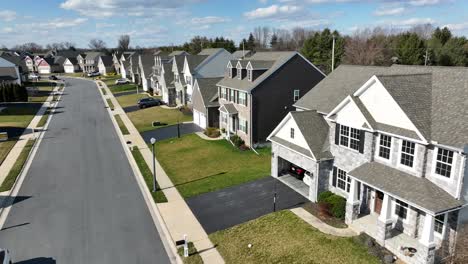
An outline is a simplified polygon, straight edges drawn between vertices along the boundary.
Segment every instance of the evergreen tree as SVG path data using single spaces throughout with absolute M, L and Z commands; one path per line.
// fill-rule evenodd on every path
M 270 41 L 270 45 L 271 49 L 276 50 L 277 48 L 278 42 L 278 38 L 276 34 L 273 34 Z
M 434 31 L 432 37 L 437 39 L 440 40 L 441 44 L 444 45 L 452 36 L 452 34 L 450 30 L 446 27 L 445 27 L 441 30 L 438 26 Z
M 415 33 L 411 33 L 407 32 L 399 35 L 396 48 L 396 53 L 401 64 L 414 65 L 421 65 L 424 63 L 425 45 L 424 41 Z
M 340 64 L 344 51 L 344 38 L 336 31 L 332 32 L 328 29 L 326 29 L 321 32 L 316 32 L 308 38 L 306 39 L 303 47 L 301 53 L 309 60 L 323 71 L 327 73 L 331 72 L 332 53 L 333 37 L 335 37 L 335 62 L 334 66 L 335 68 Z
M 2 83 L 0 83 L 0 102 L 5 102 L 4 98 L 3 93 L 4 84 Z
M 252 33 L 250 33 L 249 37 L 245 45 L 245 49 L 248 50 L 255 50 L 255 39 Z

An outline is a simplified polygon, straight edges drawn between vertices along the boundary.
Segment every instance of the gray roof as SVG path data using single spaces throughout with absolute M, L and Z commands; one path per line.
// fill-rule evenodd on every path
M 171 56 L 177 56 L 187 54 L 189 55 L 189 53 L 185 51 L 181 50 L 175 50 L 177 51 L 173 51 L 168 55 Z
M 241 51 L 243 50 L 238 50 L 233 53 L 232 54 L 233 58 L 238 59 L 242 59 L 243 56 L 247 57 L 251 55 L 251 50 L 247 50 Z
M 313 158 L 310 151 L 297 145 L 290 142 L 281 138 L 274 136 L 270 138 L 270 142 L 271 141 L 286 147 L 302 154 L 308 157 Z
M 16 73 L 16 69 L 13 67 L 0 67 L 0 79 L 3 80 L 14 80 L 18 79 L 18 77 Z
M 66 60 L 66 57 L 61 56 L 58 56 L 54 57 L 54 64 L 59 65 L 63 65 Z
M 446 145 L 462 148 L 468 143 L 468 126 L 459 126 L 466 121 L 465 107 L 468 96 L 468 68 L 464 67 L 411 66 L 399 65 L 394 65 L 390 67 L 360 66 L 341 65 L 300 99 L 294 106 L 305 109 L 314 110 L 324 113 L 329 113 L 347 96 L 352 94 L 374 75 L 381 81 L 391 95 L 427 140 L 433 140 Z
M 241 81 L 237 78 L 230 78 L 225 76 L 217 85 L 226 87 L 233 88 L 245 91 L 250 91 L 253 89 L 267 78 L 294 56 L 298 54 L 297 52 L 284 51 L 282 52 L 257 52 L 252 56 L 243 60 L 241 60 L 246 66 L 248 61 L 272 61 L 271 67 L 253 81 L 249 81 L 245 76 Z M 235 64 L 231 66 L 235 67 Z
M 85 52 L 85 58 L 88 60 L 93 60 L 97 61 L 97 57 L 101 56 L 102 55 L 104 54 L 102 52 L 98 52 L 92 51 L 90 52 Z
M 74 65 L 78 64 L 78 61 L 76 57 L 72 57 L 67 59 Z
M 296 111 L 291 113 L 291 115 L 294 120 L 299 128 L 313 154 L 317 160 L 324 159 L 329 159 L 334 158 L 329 150 L 329 127 L 323 116 L 315 111 Z
M 153 67 L 155 62 L 154 57 L 154 55 L 150 54 L 143 54 L 141 55 L 140 56 L 141 60 L 143 69 L 142 69 L 144 72 L 146 77 L 148 78 L 152 71 L 152 67 Z
M 104 56 L 100 56 L 98 57 L 102 60 L 105 67 L 111 67 L 113 64 L 113 57 L 111 56 L 107 56 L 108 55 Z
M 430 211 L 435 214 L 440 213 L 444 211 L 462 206 L 463 202 L 456 199 L 426 178 L 417 177 L 376 162 L 370 162 L 362 165 L 348 173 L 351 176 L 361 181 L 385 192 L 387 192 L 405 201 Z
M 231 115 L 233 114 L 237 114 L 238 112 L 234 105 L 230 103 L 228 104 L 224 104 L 220 107 L 220 111 L 227 113 Z
M 23 72 L 27 72 L 28 70 L 27 66 L 25 62 L 21 57 L 10 53 L 4 52 L 0 55 L 0 57 L 14 64 L 19 67 L 19 70 Z
M 221 50 L 223 50 L 223 48 L 206 48 L 208 49 L 204 49 L 200 51 L 197 55 L 203 55 L 210 56 L 220 51 Z
M 253 69 L 268 69 L 273 65 L 274 61 L 266 61 L 260 60 L 256 60 L 254 61 L 250 61 L 250 65 L 251 64 Z
M 216 85 L 218 81 L 222 78 L 219 77 L 217 78 L 197 78 L 196 81 L 198 85 L 205 107 L 210 107 L 219 106 L 218 99 L 217 101 L 218 95 L 218 89 Z
M 188 55 L 187 57 L 186 55 L 188 65 L 190 70 L 193 72 L 197 66 L 201 64 L 203 61 L 209 57 L 209 55 Z M 180 70 L 184 69 L 182 68 L 178 69 Z
M 165 80 L 166 86 L 167 88 L 174 87 L 173 83 L 174 81 L 174 75 L 171 70 L 172 68 L 172 63 L 163 63 L 164 72 L 165 72 L 163 77 Z

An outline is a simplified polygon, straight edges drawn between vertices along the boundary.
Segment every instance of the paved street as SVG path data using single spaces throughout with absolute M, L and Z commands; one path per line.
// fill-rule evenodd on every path
M 289 209 L 299 206 L 308 201 L 308 200 L 281 182 L 272 177 L 267 177 L 255 181 L 200 195 L 188 199 L 187 203 L 207 233 L 211 233 L 237 225 L 269 213 L 273 212 L 273 200 L 276 181 L 277 202 L 276 207 L 277 210 Z
M 60 113 L 54 116 L 18 195 L 22 197 L 16 201 L 0 233 L 0 247 L 7 248 L 12 252 L 14 261 L 21 263 L 170 263 L 152 219 L 121 145 L 98 91 L 91 81 L 67 79 L 67 87 L 60 103 Z

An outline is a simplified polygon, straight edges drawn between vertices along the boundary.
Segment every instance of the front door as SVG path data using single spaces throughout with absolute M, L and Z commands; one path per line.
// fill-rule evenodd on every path
M 374 212 L 375 212 L 380 215 L 382 207 L 384 197 L 384 193 L 379 191 L 376 191 L 376 196 L 375 201 Z

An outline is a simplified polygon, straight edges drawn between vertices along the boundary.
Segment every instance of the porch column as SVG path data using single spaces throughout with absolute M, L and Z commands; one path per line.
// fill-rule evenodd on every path
M 434 231 L 434 216 L 431 215 L 427 213 L 426 214 L 424 218 L 424 224 L 423 228 L 419 242 L 425 247 L 422 249 L 421 256 L 425 258 L 423 263 L 427 263 L 430 264 L 434 263 L 435 257 L 435 252 Z
M 350 190 L 346 204 L 346 209 L 345 220 L 346 224 L 350 225 L 353 221 L 353 220 L 357 219 L 359 212 L 358 188 L 357 186 L 358 184 L 357 180 L 351 177 Z
M 378 217 L 377 226 L 377 230 L 376 241 L 383 246 L 385 244 L 385 240 L 390 236 L 390 232 L 392 228 L 392 221 L 391 214 L 392 216 L 391 207 L 391 198 L 388 194 L 384 194 L 384 197 L 382 205 L 381 212 L 380 216 Z

